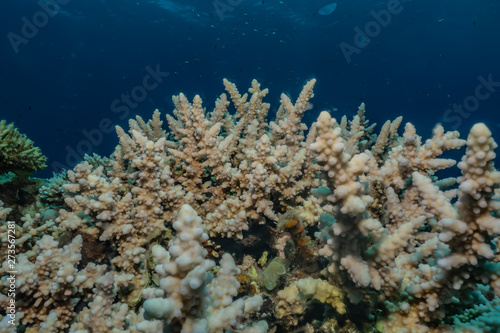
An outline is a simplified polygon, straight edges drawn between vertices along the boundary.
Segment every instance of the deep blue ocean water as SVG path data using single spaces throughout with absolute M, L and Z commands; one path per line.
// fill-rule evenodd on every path
M 156 107 L 164 114 L 172 111 L 171 95 L 184 92 L 191 100 L 195 93 L 201 95 L 207 108 L 211 110 L 217 96 L 225 91 L 221 79 L 227 78 L 236 83 L 241 92 L 246 92 L 253 77 L 271 91 L 266 100 L 272 104 L 270 119 L 278 108 L 280 92 L 286 92 L 295 100 L 303 85 L 310 78 L 317 78 L 313 107 L 304 118 L 309 125 L 322 110 L 331 110 L 338 119 L 345 114 L 352 118 L 361 102 L 366 102 L 368 119 L 379 124 L 400 115 L 414 124 L 424 139 L 431 135 L 434 124 L 440 122 L 449 130 L 458 130 L 465 136 L 473 123 L 483 121 L 490 127 L 496 140 L 500 142 L 500 42 L 500 1 L 496 0 L 388 0 L 337 0 L 335 10 L 326 16 L 321 9 L 334 1 L 238 0 L 193 1 L 63 0 L 37 1 L 17 0 L 2 3 L 0 14 L 0 118 L 12 122 L 39 146 L 48 158 L 48 168 L 36 176 L 48 176 L 64 167 L 70 168 L 80 161 L 83 153 L 111 154 L 117 142 L 116 132 L 109 130 L 114 125 L 127 126 L 127 119 L 138 114 L 148 120 Z

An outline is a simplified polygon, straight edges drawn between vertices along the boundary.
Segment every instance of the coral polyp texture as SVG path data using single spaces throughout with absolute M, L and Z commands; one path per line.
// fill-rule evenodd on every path
M 267 121 L 270 105 L 263 100 L 269 92 L 254 80 L 246 94 L 241 94 L 233 83 L 223 80 L 226 92 L 216 100 L 214 108 L 208 113 L 199 96 L 189 99 L 183 93 L 173 97 L 174 111 L 166 116 L 167 130 L 158 109 L 147 122 L 138 116 L 129 121 L 129 130 L 116 126 L 119 143 L 111 157 L 88 156 L 65 175 L 58 175 L 41 186 L 36 205 L 25 208 L 0 205 L 0 233 L 3 253 L 8 253 L 8 233 L 16 233 L 16 308 L 11 314 L 7 292 L 0 294 L 0 332 L 120 332 L 418 332 L 497 332 L 500 328 L 500 174 L 494 167 L 496 143 L 485 124 L 474 124 L 466 140 L 437 124 L 431 138 L 424 141 L 410 122 L 398 133 L 403 117 L 385 122 L 378 135 L 365 116 L 365 104 L 361 105 L 352 119 L 335 119 L 326 111 L 309 128 L 301 121 L 313 98 L 314 79 L 306 83 L 295 102 L 284 93 L 274 121 Z M 11 288 L 10 265 L 1 265 L 3 291 Z M 460 170 L 461 177 L 440 179 L 438 170 Z M 443 155 L 459 148 L 466 152 L 459 163 Z M 2 146 L 11 136 L 0 136 Z M 25 170 L 41 168 L 30 163 Z M 3 125 L 3 133 L 14 130 Z
M 442 126 L 435 127 L 433 137 L 423 145 L 413 126 L 406 125 L 402 144 L 389 150 L 387 157 L 379 161 L 369 150 L 346 153 L 346 142 L 340 135 L 340 129 L 328 113 L 322 112 L 317 122 L 318 136 L 311 148 L 318 153 L 317 161 L 322 165 L 327 176 L 329 192 L 324 198 L 324 214 L 320 219 L 321 230 L 320 236 L 325 244 L 319 253 L 329 259 L 327 276 L 334 282 L 346 287 L 348 299 L 354 303 L 362 301 L 370 289 L 378 292 L 390 315 L 378 322 L 385 332 L 414 332 L 445 331 L 450 328 L 443 323 L 448 311 L 459 307 L 459 300 L 468 300 L 468 294 L 477 289 L 478 284 L 489 285 L 496 298 L 500 295 L 498 282 L 499 264 L 492 260 L 497 249 L 494 242 L 500 232 L 500 220 L 494 216 L 500 207 L 498 200 L 494 198 L 494 190 L 500 185 L 500 173 L 493 168 L 495 143 L 488 128 L 483 124 L 474 125 L 466 142 L 459 139 L 456 132 L 444 132 Z M 436 158 L 446 149 L 458 148 L 467 144 L 466 153 L 459 165 L 463 175 L 457 179 L 458 191 L 447 193 L 442 192 L 432 176 L 436 169 L 449 168 L 455 161 Z M 371 210 L 375 201 L 374 195 L 383 202 L 383 211 Z M 456 205 L 451 203 L 456 196 Z
M 40 149 L 33 145 L 33 141 L 29 140 L 26 135 L 22 134 L 15 128 L 13 124 L 7 124 L 5 120 L 1 120 L 0 123 L 0 174 L 9 172 L 20 173 L 20 172 L 29 173 L 45 168 L 46 157 L 42 154 Z

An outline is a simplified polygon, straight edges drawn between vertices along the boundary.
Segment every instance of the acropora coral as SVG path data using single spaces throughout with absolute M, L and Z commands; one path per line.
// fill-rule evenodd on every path
M 116 127 L 120 142 L 111 157 L 89 156 L 64 175 L 58 175 L 39 189 L 38 203 L 18 219 L 0 200 L 0 234 L 3 253 L 7 253 L 8 232 L 16 234 L 15 312 L 8 312 L 11 297 L 5 292 L 0 293 L 0 332 L 203 332 L 213 333 L 226 332 L 495 332 L 500 326 L 500 199 L 500 174 L 494 167 L 496 143 L 485 124 L 474 124 L 466 141 L 455 131 L 446 132 L 440 124 L 435 127 L 432 138 L 423 141 L 412 124 L 405 124 L 402 136 L 398 132 L 402 117 L 386 122 L 377 136 L 365 116 L 364 103 L 352 120 L 335 118 L 323 111 L 309 129 L 301 120 L 313 95 L 314 79 L 306 83 L 295 103 L 284 93 L 275 120 L 267 122 L 270 105 L 262 100 L 269 93 L 254 79 L 248 92 L 242 95 L 233 83 L 223 80 L 228 95 L 222 93 L 209 113 L 198 95 L 190 101 L 183 93 L 173 97 L 174 112 L 166 117 L 170 130 L 165 130 L 158 110 L 148 122 L 138 116 L 129 122 L 129 131 Z M 440 179 L 437 171 L 452 168 L 457 161 L 441 157 L 445 151 L 465 146 L 465 155 L 458 164 L 461 177 Z M 4 290 L 12 287 L 7 261 L 0 268 Z M 45 161 L 41 158 L 24 165 L 27 170 L 39 169 Z M 0 135 L 0 147 L 16 135 Z M 3 133 L 14 130 L 3 123 Z
M 33 145 L 33 141 L 29 140 L 26 135 L 20 133 L 14 126 L 14 124 L 7 124 L 5 120 L 1 120 L 0 123 L 0 175 L 8 172 L 21 173 L 31 173 L 45 168 L 46 157 L 42 154 L 40 149 Z

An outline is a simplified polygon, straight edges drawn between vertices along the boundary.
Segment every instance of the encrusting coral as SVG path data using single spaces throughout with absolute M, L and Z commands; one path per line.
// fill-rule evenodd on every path
M 164 129 L 158 110 L 148 122 L 138 116 L 129 122 L 129 131 L 116 127 L 120 142 L 111 157 L 86 156 L 83 162 L 39 189 L 38 205 L 12 209 L 0 203 L 0 236 L 5 254 L 9 232 L 16 232 L 16 312 L 13 326 L 6 310 L 10 297 L 1 293 L 0 332 L 14 332 L 19 324 L 28 332 L 214 332 L 287 332 L 303 329 L 309 332 L 406 332 L 493 331 L 500 326 L 497 319 L 500 299 L 500 174 L 494 167 L 496 143 L 485 124 L 475 124 L 466 141 L 459 138 L 458 132 L 446 132 L 441 125 L 435 127 L 432 138 L 424 142 L 412 124 L 407 123 L 401 136 L 397 132 L 403 118 L 385 122 L 377 136 L 365 117 L 364 103 L 350 122 L 345 116 L 339 123 L 324 111 L 308 131 L 301 119 L 313 95 L 314 79 L 306 83 L 294 104 L 284 93 L 274 122 L 265 120 L 271 106 L 263 101 L 268 92 L 254 79 L 248 93 L 241 95 L 234 84 L 224 79 L 227 94 L 220 95 L 211 113 L 206 111 L 199 96 L 190 101 L 183 93 L 173 97 L 175 109 L 167 118 L 169 131 Z M 457 178 L 439 179 L 437 171 L 451 168 L 456 162 L 441 156 L 445 151 L 466 146 L 466 152 L 458 167 L 463 174 Z M 1 266 L 2 287 L 10 287 L 7 264 Z M 2 123 L 3 133 L 13 131 Z

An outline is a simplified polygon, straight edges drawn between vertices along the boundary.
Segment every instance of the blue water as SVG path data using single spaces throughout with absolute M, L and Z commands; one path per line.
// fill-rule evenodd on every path
M 216 97 L 223 92 L 222 78 L 226 77 L 237 84 L 242 93 L 247 90 L 253 77 L 270 90 L 267 100 L 275 111 L 279 105 L 279 94 L 285 92 L 296 98 L 306 80 L 314 77 L 318 79 L 313 106 L 304 119 L 309 125 L 323 109 L 335 110 L 335 116 L 354 115 L 360 102 L 366 102 L 368 119 L 381 124 L 400 115 L 416 125 L 418 133 L 427 139 L 435 123 L 442 122 L 446 129 L 457 129 L 464 136 L 474 122 L 485 121 L 499 142 L 500 106 L 500 44 L 497 39 L 500 28 L 500 2 L 496 0 L 384 1 L 338 0 L 336 10 L 329 15 L 319 15 L 318 11 L 332 1 L 239 0 L 193 1 L 133 1 L 123 0 L 77 1 L 60 0 L 57 9 L 52 2 L 17 0 L 2 4 L 0 15 L 0 118 L 15 122 L 20 131 L 28 135 L 48 158 L 48 168 L 36 175 L 48 176 L 62 167 L 72 167 L 84 152 L 109 155 L 117 143 L 116 133 L 108 132 L 89 140 L 83 133 L 94 133 L 102 124 L 127 126 L 127 118 L 138 115 L 149 118 L 156 107 L 165 114 L 173 109 L 171 96 L 183 91 L 190 99 L 197 93 L 201 95 L 207 108 L 212 108 Z M 122 95 L 143 84 L 144 78 L 153 70 L 161 71 L 155 86 L 137 103 L 126 106 L 120 100 Z M 455 104 L 469 103 L 467 112 L 446 111 Z M 390 21 L 381 15 L 391 7 Z M 27 24 L 33 24 L 36 30 L 26 29 Z M 346 55 L 346 50 L 358 50 Z
M 330 15 L 336 8 L 337 7 L 337 3 L 331 3 L 319 9 L 318 12 L 321 15 Z

